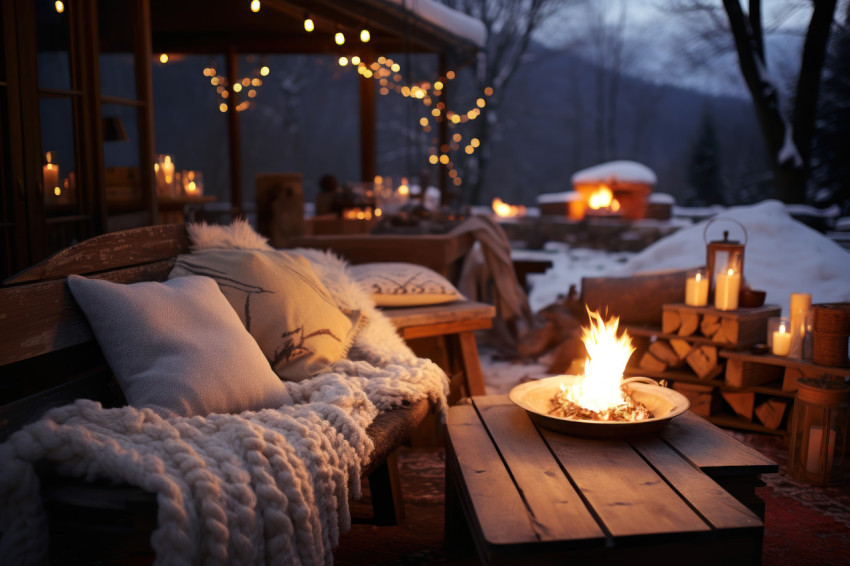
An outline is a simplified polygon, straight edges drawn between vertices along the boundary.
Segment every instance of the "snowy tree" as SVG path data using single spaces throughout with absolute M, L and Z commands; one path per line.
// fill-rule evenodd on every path
M 695 194 L 690 204 L 702 206 L 713 204 L 725 204 L 724 193 L 720 168 L 720 149 L 712 118 L 709 110 L 704 110 L 697 139 L 692 151 L 687 171 L 688 182 Z
M 826 62 L 820 103 L 818 109 L 812 150 L 810 187 L 809 191 L 810 199 L 817 205 L 837 204 L 843 208 L 845 213 L 850 212 L 850 145 L 846 142 L 850 136 L 850 4 L 848 4 L 848 13 L 843 24 L 834 33 Z
M 481 142 L 475 158 L 467 160 L 464 172 L 466 183 L 466 195 L 469 202 L 478 204 L 482 191 L 482 175 L 490 158 L 490 141 L 498 121 L 501 98 L 519 66 L 523 63 L 534 32 L 563 5 L 572 0 L 441 0 L 444 4 L 481 20 L 487 31 L 486 62 L 473 79 L 472 93 L 483 93 L 488 86 L 494 89 L 474 126 L 474 136 Z
M 673 0 L 670 10 L 684 16 L 700 16 L 694 36 L 708 42 L 717 41 L 725 31 L 725 37 L 733 42 L 740 72 L 752 99 L 764 142 L 772 162 L 776 197 L 787 202 L 806 202 L 807 179 L 809 172 L 816 113 L 826 52 L 838 0 L 821 0 L 810 2 L 811 14 L 799 54 L 799 69 L 792 95 L 786 100 L 782 93 L 782 87 L 771 74 L 771 67 L 765 53 L 765 37 L 770 28 L 764 24 L 762 12 L 764 3 L 760 0 L 748 0 L 746 12 L 740 0 L 722 0 L 722 7 L 706 0 Z M 777 2 L 767 3 L 774 7 L 781 5 L 788 10 L 799 9 L 799 2 Z M 791 12 L 787 11 L 783 14 L 786 18 Z

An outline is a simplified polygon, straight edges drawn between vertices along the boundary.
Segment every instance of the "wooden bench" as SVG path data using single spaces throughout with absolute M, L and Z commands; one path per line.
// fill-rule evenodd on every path
M 777 472 L 779 466 L 689 411 L 672 420 L 660 433 L 632 439 L 587 439 L 536 428 L 524 410 L 514 405 L 506 396 L 473 397 L 473 404 L 451 407 L 448 417 L 446 469 L 446 545 L 453 551 L 476 549 L 482 564 L 536 564 L 576 562 L 593 564 L 668 563 L 709 564 L 760 564 L 763 525 L 755 489 L 761 473 Z
M 108 407 L 125 405 L 124 398 L 102 355 L 88 323 L 67 289 L 65 277 L 70 274 L 92 275 L 120 283 L 165 280 L 179 254 L 189 252 L 189 240 L 183 225 L 160 225 L 106 234 L 69 247 L 41 263 L 5 281 L 0 288 L 0 442 L 26 423 L 37 420 L 44 411 L 79 398 L 96 399 Z M 46 468 L 40 472 L 51 523 L 52 553 L 59 557 L 71 546 L 76 557 L 108 562 L 139 555 L 152 560 L 148 537 L 155 523 L 156 505 L 154 496 L 132 487 L 56 477 Z M 400 444 L 406 441 L 431 410 L 430 402 L 423 400 L 412 405 L 379 414 L 367 431 L 375 446 L 371 464 L 361 471 L 372 485 L 374 521 L 379 524 L 391 523 L 399 516 L 390 483 L 389 457 Z

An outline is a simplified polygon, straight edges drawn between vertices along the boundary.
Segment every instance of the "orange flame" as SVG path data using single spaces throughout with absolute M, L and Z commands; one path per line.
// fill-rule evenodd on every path
M 583 342 L 587 351 L 584 375 L 568 388 L 564 388 L 570 401 L 588 409 L 596 411 L 604 411 L 626 402 L 620 387 L 626 365 L 635 349 L 627 332 L 618 337 L 617 333 L 619 320 L 616 316 L 605 322 L 600 314 L 589 310 L 590 328 L 583 328 Z
M 497 197 L 492 200 L 492 208 L 495 214 L 500 217 L 514 217 L 526 215 L 526 207 L 522 205 L 511 205 L 504 202 L 499 198 Z
M 620 210 L 620 203 L 613 197 L 613 193 L 610 188 L 605 185 L 599 185 L 599 187 L 593 191 L 590 196 L 588 202 L 589 207 L 594 210 L 607 209 L 616 212 Z

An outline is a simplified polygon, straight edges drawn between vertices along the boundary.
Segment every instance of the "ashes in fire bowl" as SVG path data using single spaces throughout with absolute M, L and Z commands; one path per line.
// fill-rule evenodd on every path
M 586 436 L 620 437 L 657 431 L 673 418 L 689 408 L 689 401 L 680 393 L 660 386 L 651 379 L 642 377 L 624 379 L 623 374 L 626 364 L 634 349 L 627 333 L 617 334 L 619 318 L 613 318 L 606 323 L 599 314 L 588 311 L 591 326 L 584 328 L 583 341 L 588 354 L 583 376 L 558 376 L 525 383 L 514 388 L 510 393 L 511 400 L 526 411 L 536 424 L 555 431 Z

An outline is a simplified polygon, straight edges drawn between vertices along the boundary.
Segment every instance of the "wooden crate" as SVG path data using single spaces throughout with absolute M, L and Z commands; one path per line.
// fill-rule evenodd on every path
M 766 305 L 762 307 L 724 311 L 711 307 L 694 307 L 679 303 L 663 304 L 662 321 L 662 332 L 666 334 L 676 334 L 683 337 L 703 337 L 724 348 L 736 350 L 747 349 L 758 343 L 764 343 L 766 339 L 768 318 L 781 315 L 781 307 L 774 305 Z

